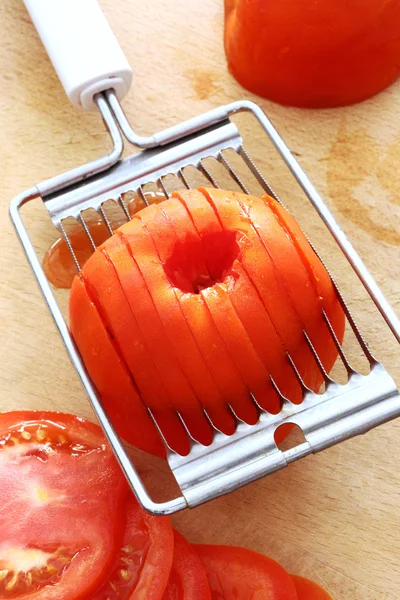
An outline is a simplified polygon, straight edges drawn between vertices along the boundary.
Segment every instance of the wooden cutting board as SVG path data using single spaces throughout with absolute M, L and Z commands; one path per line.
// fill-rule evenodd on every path
M 222 43 L 223 21 L 222 0 L 147 0 L 103 0 L 101 4 L 135 70 L 135 83 L 124 105 L 137 131 L 151 133 L 223 103 L 241 98 L 255 99 L 265 109 L 309 173 L 395 308 L 400 313 L 400 85 L 396 85 L 377 97 L 358 106 L 317 112 L 285 108 L 251 96 L 232 79 L 226 68 Z M 397 600 L 400 595 L 400 453 L 398 444 L 399 420 L 314 457 L 307 458 L 289 468 L 208 505 L 175 517 L 173 522 L 192 541 L 244 545 L 274 557 L 290 571 L 311 577 L 328 589 L 336 600 Z M 65 410 L 89 416 L 91 412 L 9 222 L 7 211 L 11 198 L 27 187 L 99 155 L 108 147 L 108 140 L 97 115 L 80 113 L 68 103 L 21 1 L 2 0 L 0 7 L 0 127 L 2 143 L 0 166 L 1 197 L 0 202 L 0 255 L 2 283 L 0 287 L 0 410 L 27 408 Z M 399 383 L 400 371 L 397 347 L 358 289 L 354 287 L 354 310 Z M 354 285 L 340 269 L 341 282 L 349 293 Z M 45 241 L 46 235 L 39 219 L 36 226 Z M 142 471 L 151 467 L 142 463 Z

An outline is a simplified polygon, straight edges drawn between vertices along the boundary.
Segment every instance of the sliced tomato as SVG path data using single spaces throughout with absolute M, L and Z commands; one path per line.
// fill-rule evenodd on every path
M 34 600 L 76 600 L 89 597 L 105 576 L 112 563 L 115 553 L 121 542 L 123 531 L 123 508 L 128 492 L 128 487 L 119 467 L 99 427 L 80 418 L 59 413 L 13 412 L 0 415 L 0 597 L 5 599 Z
M 295 246 L 304 265 L 308 272 L 310 280 L 317 296 L 328 316 L 334 330 L 340 342 L 343 340 L 345 325 L 345 316 L 337 295 L 334 289 L 332 281 L 327 270 L 308 241 L 296 220 L 284 207 L 265 194 L 262 198 L 268 205 L 275 215 L 287 235 Z
M 180 312 L 178 302 L 169 283 L 149 233 L 140 219 L 134 218 L 130 222 L 122 226 L 118 231 L 120 250 L 116 247 L 116 251 L 108 253 L 115 266 L 122 285 L 133 310 L 135 305 L 139 305 L 136 310 L 141 310 L 141 320 L 144 334 L 147 330 L 154 338 L 155 348 L 153 356 L 164 375 L 167 388 L 170 392 L 175 409 L 180 412 L 193 436 L 206 444 L 211 442 L 211 430 L 203 412 L 202 407 L 192 387 L 187 369 L 192 358 L 189 349 L 194 350 L 193 340 L 186 322 Z M 165 405 L 165 399 L 159 398 L 160 412 Z M 129 254 L 127 258 L 122 252 L 124 248 L 128 248 Z
M 238 547 L 213 545 L 194 545 L 196 550 L 205 567 L 213 600 L 298 600 L 294 582 L 282 566 L 271 559 L 250 550 Z
M 211 600 L 211 593 L 205 569 L 194 547 L 178 532 L 174 529 L 174 554 L 172 566 L 167 587 L 161 600 Z
M 228 263 L 234 276 L 234 283 L 229 290 L 229 299 L 239 318 L 258 356 L 262 361 L 268 372 L 274 379 L 283 394 L 301 401 L 302 395 L 298 381 L 287 359 L 284 346 L 275 330 L 272 322 L 258 294 L 257 289 L 250 279 L 247 272 L 241 263 L 240 251 L 234 260 L 227 261 L 216 243 L 216 236 L 220 236 L 224 231 L 218 217 L 204 195 L 197 191 L 179 193 L 180 198 L 190 209 L 204 243 L 205 249 L 204 253 L 208 262 L 210 271 L 217 279 L 222 270 L 225 274 Z M 275 391 L 272 387 L 270 379 L 265 380 L 265 375 L 251 390 L 261 405 L 272 412 L 278 412 L 280 407 L 280 401 Z M 235 246 L 240 247 L 240 230 L 236 236 L 239 241 Z M 233 206 L 233 210 L 238 211 L 238 207 Z
M 186 315 L 190 321 L 192 329 L 203 349 L 211 372 L 213 372 L 224 395 L 237 410 L 238 404 L 249 404 L 249 391 L 238 369 L 235 364 L 208 308 L 201 294 L 181 294 L 180 300 Z M 188 192 L 174 192 L 173 196 L 179 199 L 186 211 L 188 217 L 192 224 L 188 221 L 174 219 L 173 224 L 176 231 L 182 227 L 183 231 L 187 228 L 194 234 L 199 236 L 203 246 L 202 251 L 208 272 L 216 281 L 224 270 L 224 266 L 221 260 L 221 244 L 217 242 L 217 237 L 222 229 L 213 217 L 212 210 L 202 194 L 195 189 Z M 205 323 L 210 336 L 204 335 Z M 209 235 L 206 243 L 204 234 Z M 213 343 L 208 343 L 211 338 Z
M 126 521 L 125 530 L 121 544 L 117 552 L 106 583 L 92 596 L 90 600 L 160 600 L 168 581 L 173 560 L 174 544 L 173 530 L 170 521 L 167 517 L 154 517 L 142 510 L 134 497 L 131 495 L 124 510 Z
M 168 393 L 152 358 L 143 335 L 140 324 L 133 313 L 120 283 L 114 266 L 103 248 L 95 253 L 82 270 L 82 276 L 95 298 L 105 325 L 114 343 L 118 345 L 121 360 L 132 380 L 127 383 L 130 388 L 136 387 L 143 400 L 143 404 L 152 408 L 161 397 L 166 399 L 166 407 L 161 414 L 154 410 L 154 415 L 169 443 L 184 435 L 184 430 L 176 414 L 168 409 Z M 151 438 L 146 430 L 150 420 L 141 400 L 133 394 L 125 412 L 115 423 L 120 434 L 130 426 L 128 434 L 123 437 L 133 444 L 135 439 L 144 437 L 146 445 L 138 446 L 145 449 L 150 447 Z M 114 382 L 113 377 L 108 375 L 105 382 L 109 387 L 109 393 L 105 394 L 104 386 L 101 386 L 104 403 L 114 393 L 114 400 L 108 409 L 111 416 L 115 419 L 116 408 L 124 397 L 121 393 L 121 386 L 111 386 Z M 100 376 L 107 374 L 112 364 L 100 364 L 98 354 L 96 363 L 101 369 Z M 101 382 L 95 370 L 96 364 L 92 368 L 95 385 Z M 100 336 L 100 328 L 94 328 L 90 340 Z M 111 237 L 106 244 L 109 249 L 113 248 L 115 239 Z M 132 411 L 136 412 L 136 419 L 131 419 Z M 76 332 L 76 338 L 79 339 L 80 332 Z M 113 374 L 117 374 L 118 370 L 112 369 Z M 156 428 L 152 424 L 153 434 Z M 80 348 L 85 348 L 82 342 Z M 125 425 L 120 425 L 121 420 Z
M 163 269 L 160 269 L 160 281 L 165 278 L 165 282 L 174 284 L 165 300 L 171 297 L 169 310 L 163 309 L 165 328 L 178 336 L 180 342 L 176 346 L 176 351 L 199 401 L 206 410 L 217 427 L 223 425 L 223 421 L 231 416 L 225 404 L 220 390 L 210 371 L 190 326 L 190 322 L 186 317 L 175 282 L 175 274 L 181 272 L 183 276 L 186 270 L 188 287 L 202 286 L 207 278 L 207 270 L 205 264 L 202 260 L 201 243 L 198 237 L 185 227 L 182 240 L 177 238 L 178 225 L 182 218 L 191 226 L 190 220 L 180 201 L 174 198 L 164 202 L 160 205 L 153 205 L 140 213 L 140 218 L 151 237 L 156 251 Z M 189 292 L 189 297 L 195 294 Z
M 298 598 L 298 600 L 332 600 L 331 596 L 324 590 L 314 582 L 302 577 L 293 575 L 291 577 L 295 585 L 296 590 Z
M 102 314 L 106 316 L 107 324 L 113 338 L 118 340 L 120 351 L 138 388 L 143 396 L 144 400 L 167 395 L 143 336 L 139 323 L 132 312 L 119 280 L 114 266 L 107 256 L 106 250 L 95 253 L 82 270 L 83 278 L 88 281 L 102 309 Z
M 121 355 L 117 350 L 117 340 L 113 340 L 107 327 L 88 293 L 84 280 L 80 277 L 75 277 L 70 294 L 69 303 L 70 329 L 88 371 L 98 391 L 106 409 L 119 434 L 129 442 L 146 451 L 159 456 L 165 456 L 164 448 L 159 435 L 139 395 L 137 388 Z
M 172 198 L 159 205 L 155 205 L 140 214 L 152 237 L 168 279 L 173 285 L 173 291 L 178 302 L 182 318 L 191 332 L 192 339 L 196 344 L 196 352 L 192 353 L 187 349 L 189 372 L 191 372 L 191 381 L 199 399 L 216 427 L 227 433 L 232 433 L 235 425 L 219 385 L 219 373 L 212 374 L 208 350 L 214 343 L 215 327 L 200 295 L 195 293 L 187 293 L 177 285 L 177 279 L 187 281 L 187 287 L 204 286 L 210 277 L 204 261 L 200 240 L 184 207 L 178 199 Z M 192 311 L 196 314 L 199 307 L 198 298 L 205 308 L 201 325 L 196 318 L 192 319 Z M 200 330 L 195 326 L 200 324 Z
M 312 389 L 318 390 L 322 382 L 322 378 L 319 368 L 305 339 L 303 333 L 304 325 L 300 319 L 286 286 L 280 268 L 273 260 L 271 254 L 260 239 L 256 228 L 247 214 L 236 208 L 237 196 L 222 190 L 200 188 L 219 216 L 224 227 L 241 233 L 242 264 L 257 288 L 261 299 L 285 347 L 292 357 L 296 356 L 297 360 L 296 365 L 307 385 Z M 271 239 L 269 244 L 275 244 L 275 239 Z
M 320 262 L 315 253 L 311 265 L 305 258 L 305 253 L 301 251 L 303 245 L 310 246 L 305 237 L 303 244 L 296 244 L 285 221 L 281 217 L 277 202 L 271 198 L 264 196 L 263 199 L 241 194 L 235 194 L 243 211 L 251 220 L 259 237 L 281 275 L 283 283 L 293 306 L 305 330 L 309 336 L 326 370 L 330 371 L 337 357 L 337 350 L 323 317 L 321 298 L 317 295 L 310 272 L 314 263 Z M 327 295 L 331 297 L 336 295 L 331 282 Z

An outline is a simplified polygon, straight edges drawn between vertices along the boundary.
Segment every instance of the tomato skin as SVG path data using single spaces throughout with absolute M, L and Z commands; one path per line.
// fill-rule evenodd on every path
M 298 600 L 294 584 L 291 578 L 283 568 L 273 560 L 248 549 L 230 546 L 210 545 L 194 545 L 196 551 L 200 557 L 206 570 L 211 590 L 211 596 L 213 600 L 259 600 Z
M 102 579 L 113 559 L 114 551 L 119 546 L 123 531 L 123 508 L 128 490 L 128 486 L 99 426 L 75 416 L 52 412 L 20 411 L 0 414 L 0 436 L 3 442 L 0 447 L 0 504 L 8 510 L 0 516 L 0 537 L 1 543 L 0 568 L 18 577 L 17 581 L 4 579 L 0 586 L 12 585 L 19 600 L 78 600 L 89 597 Z M 47 565 L 53 568 L 54 577 L 49 579 Z
M 398 78 L 400 57 L 400 0 L 331 0 L 225 0 L 225 48 L 230 70 L 240 83 L 249 90 L 277 102 L 302 107 L 333 107 L 359 102 L 379 92 Z
M 161 600 L 211 600 L 211 591 L 209 586 L 206 572 L 202 563 L 194 547 L 178 532 L 174 529 L 174 556 L 168 584 L 163 596 Z
M 110 571 L 109 579 L 93 596 L 90 600 L 160 600 L 167 584 L 173 560 L 174 542 L 173 532 L 170 520 L 166 517 L 155 517 L 145 512 L 131 494 L 124 510 L 126 516 L 125 531 L 122 541 L 120 550 Z
M 295 585 L 298 598 L 298 600 L 332 600 L 331 596 L 324 590 L 314 582 L 302 577 L 294 575 L 290 575 Z

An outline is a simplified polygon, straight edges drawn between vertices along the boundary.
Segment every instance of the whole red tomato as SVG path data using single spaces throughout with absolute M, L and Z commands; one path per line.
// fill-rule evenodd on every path
M 225 0 L 226 15 L 225 28 L 225 46 L 230 70 L 242 85 L 251 91 L 277 102 L 302 107 L 331 107 L 359 102 L 377 93 L 396 80 L 400 72 L 400 0 L 251 0 Z

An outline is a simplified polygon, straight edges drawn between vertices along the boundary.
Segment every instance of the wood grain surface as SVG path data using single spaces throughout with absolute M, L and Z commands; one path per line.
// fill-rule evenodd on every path
M 147 0 L 102 0 L 101 4 L 135 70 L 135 83 L 124 105 L 137 131 L 148 134 L 221 104 L 240 98 L 256 99 L 268 113 L 321 192 L 396 310 L 400 310 L 400 84 L 361 105 L 329 111 L 306 111 L 281 107 L 247 94 L 227 72 L 222 43 L 223 21 L 222 0 Z M 192 541 L 245 545 L 279 560 L 289 571 L 313 578 L 327 589 L 335 600 L 397 600 L 400 596 L 400 420 L 294 465 L 281 472 L 202 507 L 176 516 L 173 523 Z M 81 113 L 69 104 L 21 1 L 2 0 L 0 4 L 0 123 L 1 141 L 0 255 L 1 273 L 0 298 L 0 411 L 25 408 L 66 410 L 91 417 L 89 404 L 73 370 L 12 229 L 7 212 L 10 199 L 25 188 L 98 156 L 108 148 L 108 140 L 98 115 Z M 321 225 L 295 200 L 298 216 L 317 244 L 325 246 L 324 255 L 338 278 L 369 341 L 399 382 L 400 372 L 398 348 L 354 279 L 333 251 Z M 32 214 L 32 225 L 41 253 L 55 237 L 42 208 Z M 276 157 L 256 150 L 287 198 L 293 192 L 285 177 L 275 172 Z M 158 462 L 141 458 L 141 469 L 147 478 L 164 470 Z M 250 126 L 246 135 L 255 145 L 258 133 Z

